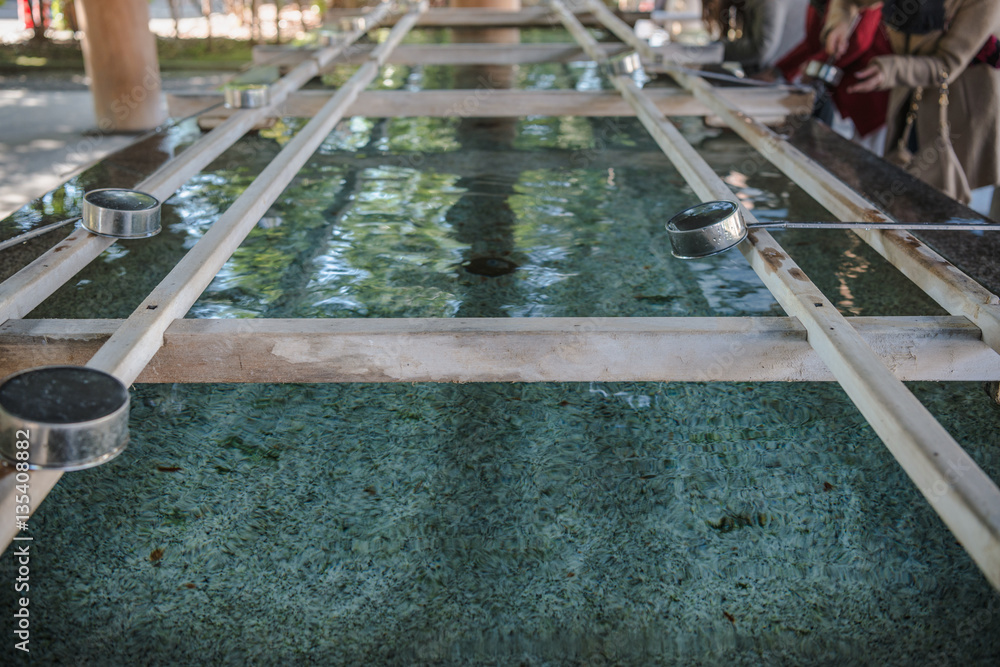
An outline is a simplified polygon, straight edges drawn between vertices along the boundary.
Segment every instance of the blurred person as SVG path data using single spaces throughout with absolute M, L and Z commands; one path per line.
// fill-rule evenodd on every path
M 830 101 L 818 116 L 829 125 L 835 125 L 833 109 L 844 119 L 850 120 L 853 126 L 853 139 L 881 155 L 884 138 L 878 130 L 884 127 L 889 94 L 885 91 L 862 93 L 849 92 L 848 88 L 858 82 L 856 73 L 866 68 L 874 56 L 890 53 L 890 47 L 880 27 L 881 6 L 861 9 L 857 24 L 849 37 L 849 46 L 842 56 L 831 63 L 844 72 L 844 78 L 837 87 L 818 87 L 818 95 Z M 805 39 L 775 64 L 775 68 L 787 81 L 794 81 L 799 78 L 810 61 L 827 62 L 829 58 L 823 39 L 823 32 L 829 0 L 810 0 L 806 20 Z
M 709 0 L 704 3 L 703 14 L 711 32 L 721 33 L 725 60 L 739 62 L 749 75 L 771 67 L 805 37 L 805 20 L 809 0 Z
M 996 0 L 884 0 L 881 18 L 892 53 L 873 57 L 869 65 L 856 73 L 857 82 L 847 88 L 848 92 L 890 91 L 887 115 L 886 155 L 911 173 L 965 204 L 971 200 L 971 189 L 1000 183 L 1000 51 L 996 35 L 1000 27 L 1000 3 Z M 826 51 L 840 58 L 849 49 L 848 28 L 852 18 L 860 9 L 878 4 L 875 0 L 830 0 L 824 35 Z

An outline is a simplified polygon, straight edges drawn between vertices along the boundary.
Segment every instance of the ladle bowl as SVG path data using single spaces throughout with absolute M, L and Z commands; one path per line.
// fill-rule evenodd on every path
M 641 58 L 637 52 L 632 51 L 628 53 L 609 58 L 604 65 L 606 73 L 610 76 L 622 75 L 629 76 L 637 72 L 642 70 Z
M 824 62 L 817 60 L 813 60 L 808 62 L 805 68 L 805 74 L 826 84 L 831 87 L 835 87 L 839 85 L 843 79 L 844 71 L 829 62 Z
M 128 189 L 106 188 L 89 191 L 84 195 L 82 207 L 82 225 L 91 232 L 99 235 L 127 239 L 144 238 L 156 235 L 161 231 L 160 218 L 161 202 L 148 193 Z
M 745 221 L 742 210 L 735 202 L 723 200 L 702 203 L 684 210 L 672 217 L 665 225 L 672 248 L 672 254 L 679 259 L 696 259 L 721 253 L 739 244 L 747 237 L 749 229 L 880 229 L 903 230 L 966 231 L 1000 230 L 1000 223 L 924 222 L 804 222 L 772 221 L 758 222 L 748 225 Z
M 129 393 L 124 384 L 112 375 L 92 368 L 76 366 L 49 366 L 25 370 L 8 377 L 0 385 L 0 456 L 14 464 L 26 463 L 30 469 L 79 470 L 96 466 L 111 460 L 124 450 L 128 442 Z
M 748 231 L 738 206 L 733 202 L 721 200 L 703 203 L 682 211 L 669 220 L 666 227 L 671 242 L 673 256 L 682 259 L 692 259 L 709 256 L 725 251 L 741 242 L 747 237 Z
M 360 16 L 355 16 L 353 17 L 344 17 L 340 19 L 339 24 L 340 29 L 343 33 L 347 33 L 355 31 L 362 31 L 366 30 L 367 24 L 367 18 Z
M 270 87 L 263 84 L 228 84 L 224 89 L 225 107 L 232 109 L 252 109 L 266 107 L 270 102 Z

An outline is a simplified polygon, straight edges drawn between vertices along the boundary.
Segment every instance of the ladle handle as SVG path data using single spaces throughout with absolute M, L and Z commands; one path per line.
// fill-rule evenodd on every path
M 748 229 L 883 229 L 910 230 L 956 230 L 961 231 L 984 230 L 1000 230 L 1000 223 L 943 223 L 921 222 L 824 222 L 820 221 L 804 222 L 760 221 L 755 223 L 747 225 Z
M 854 15 L 849 25 L 847 33 L 848 39 L 852 36 L 860 22 L 862 17 L 860 11 Z M 836 55 L 830 54 L 825 62 L 826 65 L 831 65 L 835 63 L 837 59 Z
M 730 82 L 749 86 L 753 86 L 765 88 L 785 90 L 799 90 L 803 87 L 793 84 L 769 82 L 746 78 L 709 71 L 682 67 L 671 67 L 667 71 L 675 71 L 690 75 L 697 76 L 708 79 Z
M 861 15 L 859 11 L 852 19 L 847 30 L 847 36 L 848 40 L 852 36 L 861 20 Z M 827 68 L 839 69 L 834 67 L 835 62 L 839 59 L 836 54 L 828 54 L 824 62 L 824 67 Z M 835 81 L 823 81 L 834 86 L 839 84 L 840 80 L 839 78 Z
M 80 220 L 79 216 L 40 227 L 7 240 L 0 243 L 0 251 L 19 244 L 28 240 L 36 237 L 75 221 Z

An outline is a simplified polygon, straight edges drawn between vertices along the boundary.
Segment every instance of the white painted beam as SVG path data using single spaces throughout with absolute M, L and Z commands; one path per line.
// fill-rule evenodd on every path
M 401 44 L 388 59 L 388 64 L 420 65 L 522 65 L 589 60 L 577 44 L 570 42 L 560 43 L 532 43 L 510 44 L 488 43 L 416 44 Z M 252 50 L 254 65 L 276 66 L 281 68 L 294 66 L 313 57 L 316 49 L 308 47 L 292 47 L 285 45 L 258 45 Z M 344 52 L 330 63 L 329 67 L 345 64 L 361 64 L 376 45 L 370 44 L 359 44 Z M 610 56 L 630 49 L 621 43 L 605 43 L 599 47 Z
M 419 27 L 481 27 L 558 26 L 558 22 L 549 9 L 541 6 L 534 6 L 515 11 L 478 8 L 434 8 L 425 13 L 418 22 Z M 357 15 L 357 9 L 333 9 L 326 13 L 327 20 L 335 22 L 344 17 Z M 650 12 L 624 12 L 621 17 L 633 22 L 640 18 L 650 19 Z M 588 11 L 580 11 L 578 15 L 579 20 L 588 25 L 601 25 Z M 389 19 L 387 25 L 394 25 L 396 19 Z
M 877 434 L 994 587 L 1000 590 L 1000 490 L 905 386 L 883 365 L 874 351 L 765 230 L 753 230 L 739 248 L 788 315 L 798 318 L 807 330 L 811 344 Z M 702 200 L 729 200 L 739 205 L 738 199 L 673 125 L 664 117 L 629 77 L 616 76 L 613 83 L 636 108 L 641 121 Z M 558 0 L 550 0 L 566 27 L 595 60 L 602 60 L 591 37 Z M 610 28 L 618 19 L 600 12 L 597 1 L 589 0 L 588 4 Z M 749 227 L 757 221 L 749 211 L 743 210 Z M 620 24 L 614 32 L 628 34 Z M 705 89 L 700 78 L 696 91 Z
M 295 319 L 176 319 L 165 331 L 161 348 L 135 381 L 139 382 L 487 382 L 628 381 L 831 381 L 835 378 L 808 343 L 806 330 L 793 318 L 730 318 Z M 979 340 L 978 329 L 964 317 L 879 317 L 848 320 L 900 380 L 971 381 L 1000 380 L 1000 356 Z M 122 320 L 13 320 L 0 327 L 0 377 L 27 368 L 53 364 L 83 365 L 122 324 Z
M 162 345 L 164 331 L 173 320 L 183 316 L 261 217 L 342 117 L 343 113 L 356 97 L 378 74 L 388 54 L 414 25 L 417 16 L 427 8 L 423 2 L 397 23 L 387 39 L 371 54 L 369 59 L 327 103 L 322 111 L 292 138 L 268 166 L 199 240 L 129 318 L 105 343 L 85 365 L 113 374 L 126 384 L 131 384 Z M 0 548 L 7 548 L 17 531 L 14 521 L 14 479 L 9 467 L 4 469 L 8 473 L 0 478 Z M 35 511 L 63 474 L 59 471 L 36 471 L 31 474 L 32 499 L 31 510 Z
M 619 94 L 612 92 L 584 92 L 569 90 L 531 91 L 483 88 L 476 90 L 395 91 L 363 91 L 348 109 L 345 115 L 386 118 L 397 117 L 519 117 L 531 115 L 546 116 L 635 116 L 635 111 Z M 781 91 L 731 89 L 727 95 L 736 105 L 766 122 L 779 124 L 811 107 L 812 100 L 809 94 Z M 691 95 L 674 89 L 650 89 L 646 94 L 666 116 L 706 116 L 713 112 Z M 290 95 L 283 104 L 272 107 L 272 117 L 313 117 L 334 91 L 306 90 Z M 167 96 L 171 117 L 186 117 L 221 102 L 223 96 L 203 93 L 174 93 Z M 198 117 L 203 127 L 221 123 L 238 111 L 217 106 Z
M 13 318 L 23 317 L 114 243 L 115 239 L 91 234 L 78 227 L 61 242 L 0 284 L 0 322 Z M 210 163 L 254 127 L 263 122 L 275 112 L 269 108 L 238 110 L 196 144 L 165 164 L 134 188 L 151 194 L 162 201 L 168 198 L 186 181 Z M 315 52 L 314 58 L 301 63 L 270 88 L 271 106 L 280 106 L 288 96 L 317 75 L 319 71 L 346 49 L 364 33 L 355 30 L 337 44 Z M 391 3 L 382 3 L 368 13 L 372 30 L 387 16 Z

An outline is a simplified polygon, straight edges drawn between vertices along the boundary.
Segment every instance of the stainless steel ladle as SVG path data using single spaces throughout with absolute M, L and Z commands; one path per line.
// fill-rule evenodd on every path
M 129 189 L 107 188 L 89 191 L 85 194 L 82 205 L 82 215 L 70 218 L 38 228 L 9 239 L 0 242 L 0 250 L 4 250 L 71 223 L 82 219 L 82 226 L 91 232 L 100 235 L 124 239 L 146 238 L 158 234 L 161 230 L 160 218 L 161 204 L 156 198 L 147 193 Z
M 122 382 L 112 375 L 89 367 L 69 366 L 47 366 L 21 371 L 0 382 L 0 455 L 12 465 L 25 464 L 29 469 L 78 470 L 94 467 L 112 459 L 124 450 L 128 442 L 129 392 Z
M 678 213 L 665 224 L 674 256 L 681 259 L 696 259 L 720 253 L 737 245 L 746 238 L 749 229 L 877 229 L 920 230 L 1000 230 L 1000 224 L 994 223 L 862 222 L 759 222 L 749 225 L 745 221 L 740 207 L 732 201 L 721 200 L 702 203 Z
M 809 61 L 805 68 L 805 74 L 834 88 L 840 84 L 844 76 L 844 71 L 833 64 L 838 60 L 836 54 L 830 54 L 825 61 L 813 60 Z M 861 14 L 859 13 L 853 17 L 848 27 L 847 35 L 852 36 L 861 19 Z

